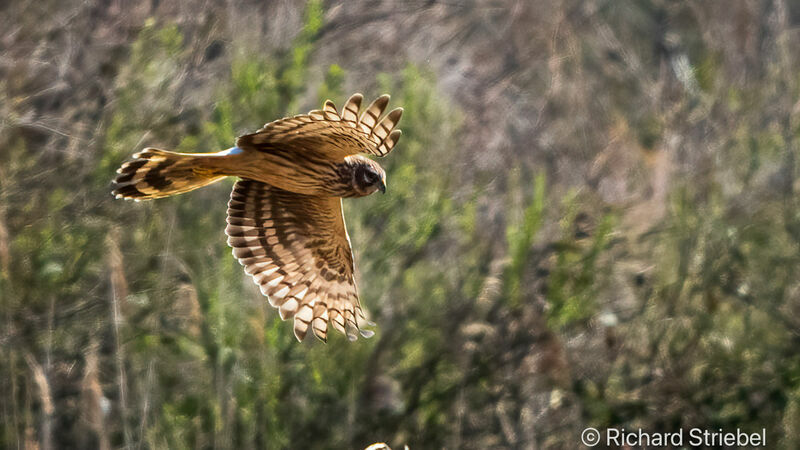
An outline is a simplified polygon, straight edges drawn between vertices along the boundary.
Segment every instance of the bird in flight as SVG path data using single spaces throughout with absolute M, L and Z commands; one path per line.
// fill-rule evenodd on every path
M 179 153 L 150 148 L 137 153 L 117 170 L 112 193 L 117 198 L 147 200 L 184 193 L 232 176 L 241 178 L 234 185 L 228 205 L 226 235 L 235 256 L 283 320 L 294 318 L 294 335 L 302 342 L 310 328 L 319 339 L 327 341 L 328 323 L 354 341 L 358 333 L 369 338 L 373 332 L 362 328 L 368 322 L 361 307 L 355 282 L 353 256 L 342 211 L 341 198 L 366 196 L 387 189 L 385 172 L 378 163 L 362 155 L 386 156 L 398 142 L 402 131 L 395 129 L 404 110 L 397 108 L 384 115 L 390 95 L 380 96 L 361 113 L 362 94 L 355 94 L 349 98 L 340 112 L 329 99 L 321 109 L 271 122 L 254 133 L 238 137 L 235 147 L 215 153 Z

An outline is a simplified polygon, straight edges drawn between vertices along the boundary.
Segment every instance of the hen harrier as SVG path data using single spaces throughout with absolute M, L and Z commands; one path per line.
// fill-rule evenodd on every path
M 360 114 L 362 94 L 351 95 L 340 114 L 331 100 L 325 102 L 323 109 L 270 122 L 256 132 L 238 138 L 235 147 L 216 153 L 184 154 L 149 148 L 133 155 L 134 160 L 124 163 L 118 170 L 112 191 L 116 198 L 147 200 L 179 194 L 216 182 L 229 175 L 242 178 L 235 183 L 228 205 L 226 234 L 234 255 L 283 319 L 294 317 L 294 333 L 298 340 L 303 340 L 310 326 L 319 339 L 327 341 L 328 321 L 351 340 L 356 340 L 356 329 L 366 338 L 374 333 L 360 329 L 367 321 L 360 305 L 355 282 L 353 256 L 342 212 L 341 198 L 366 196 L 386 189 L 385 173 L 378 163 L 359 154 L 388 155 L 399 139 L 402 131 L 395 128 L 402 114 L 402 108 L 396 108 L 381 118 L 389 101 L 389 95 L 380 96 Z

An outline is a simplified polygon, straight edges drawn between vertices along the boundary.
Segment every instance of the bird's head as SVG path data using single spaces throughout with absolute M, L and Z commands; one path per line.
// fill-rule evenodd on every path
M 356 196 L 367 196 L 379 190 L 385 194 L 386 189 L 386 174 L 380 165 L 376 162 L 368 158 L 358 155 L 348 157 L 351 169 L 351 186 Z

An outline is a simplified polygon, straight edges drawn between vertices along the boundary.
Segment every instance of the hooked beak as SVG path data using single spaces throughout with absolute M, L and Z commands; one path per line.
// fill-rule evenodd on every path
M 386 187 L 385 178 L 382 178 L 378 186 L 379 189 L 384 195 L 386 191 Z

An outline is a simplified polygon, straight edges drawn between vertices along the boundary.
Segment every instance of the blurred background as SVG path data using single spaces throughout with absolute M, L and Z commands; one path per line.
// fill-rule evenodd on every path
M 0 448 L 332 448 L 363 448 L 376 440 L 414 449 L 576 448 L 585 426 L 672 432 L 688 427 L 766 432 L 768 447 L 800 448 L 800 161 L 800 4 L 788 0 L 711 2 L 576 0 L 358 1 L 150 1 L 20 0 L 0 3 Z M 231 180 L 175 198 L 143 203 L 114 201 L 108 190 L 116 167 L 145 145 L 196 153 L 232 147 L 236 137 L 284 115 L 306 112 L 330 98 L 340 105 L 353 91 L 372 98 L 387 91 L 404 111 L 400 144 L 382 163 L 388 172 L 388 194 L 343 203 L 355 254 L 362 302 L 377 325 L 375 338 L 351 343 L 337 333 L 325 344 L 311 339 L 299 344 L 231 255 L 223 231 Z

